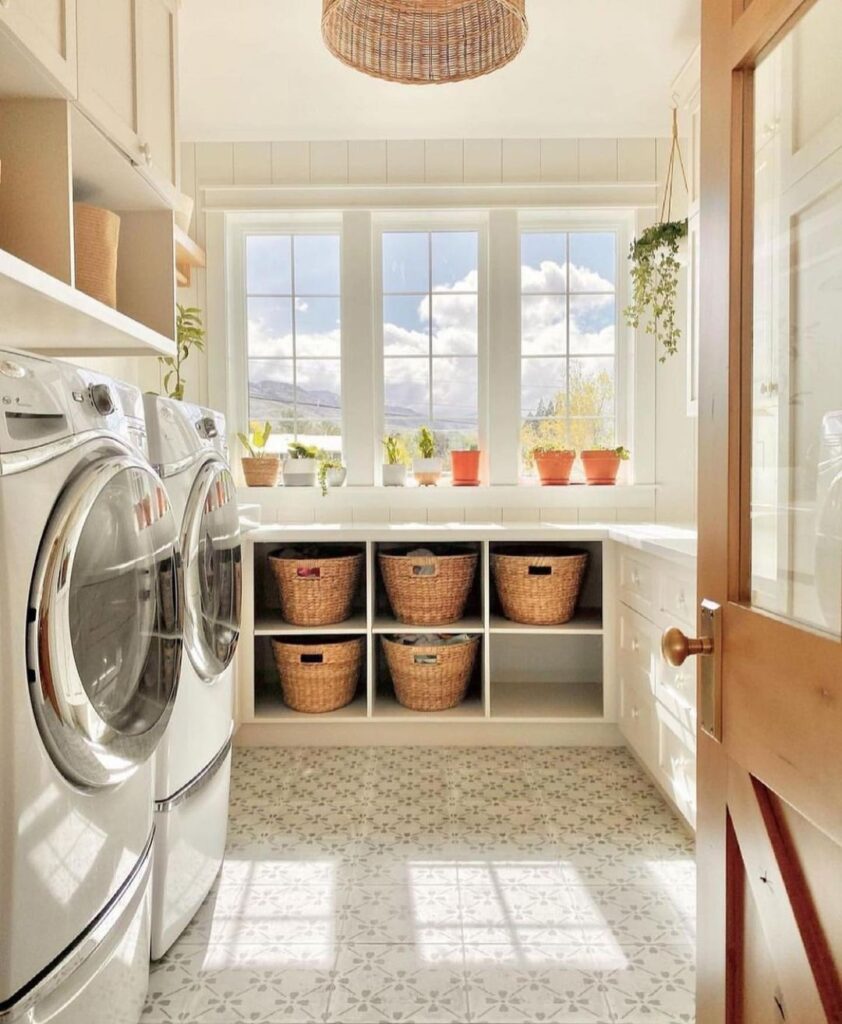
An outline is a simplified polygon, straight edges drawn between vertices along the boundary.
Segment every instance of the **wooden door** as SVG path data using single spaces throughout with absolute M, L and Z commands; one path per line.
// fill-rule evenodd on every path
M 139 0 L 108 0 L 107 4 L 99 0 L 77 0 L 77 32 L 79 103 L 91 119 L 136 163 L 144 159 L 143 144 L 140 134 L 137 76 L 137 43 L 138 17 L 136 7 Z
M 0 26 L 5 26 L 69 96 L 75 96 L 77 91 L 76 64 L 75 0 L 27 0 L 23 2 L 12 2 L 0 3 Z
M 842 1021 L 842 450 L 842 2 L 838 0 L 703 0 L 702 52 L 701 281 L 699 595 L 720 607 L 699 617 L 715 648 L 699 660 L 699 939 L 698 1024 L 822 1024 Z

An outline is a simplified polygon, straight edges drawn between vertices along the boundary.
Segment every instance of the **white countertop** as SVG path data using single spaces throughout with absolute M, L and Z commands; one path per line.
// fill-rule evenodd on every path
M 250 528 L 244 519 L 242 526 L 244 539 L 253 543 L 270 543 L 319 541 L 330 542 L 381 540 L 417 542 L 433 542 L 447 539 L 545 541 L 589 541 L 612 540 L 651 554 L 669 559 L 691 569 L 695 569 L 696 549 L 696 533 L 694 529 L 663 524 L 635 524 L 609 523 L 567 524 L 508 522 L 478 523 L 306 523 L 266 524 Z

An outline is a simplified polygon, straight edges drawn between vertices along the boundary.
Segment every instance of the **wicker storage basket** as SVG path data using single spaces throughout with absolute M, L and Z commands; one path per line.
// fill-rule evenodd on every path
M 587 553 L 579 551 L 557 556 L 493 553 L 491 557 L 491 569 L 505 617 L 519 623 L 538 625 L 557 625 L 569 621 L 574 614 L 588 559 Z
M 398 701 L 402 705 L 415 711 L 437 711 L 455 707 L 463 701 L 467 691 L 481 639 L 477 636 L 459 644 L 443 645 L 409 645 L 382 638 L 384 651 Z
M 323 713 L 343 707 L 353 700 L 359 679 L 363 656 L 364 641 L 362 637 L 340 642 L 320 642 L 306 644 L 272 641 L 273 653 L 280 680 L 284 702 L 293 710 L 309 713 Z
M 350 615 L 362 568 L 363 556 L 360 552 L 335 556 L 309 559 L 287 558 L 274 554 L 268 557 L 278 587 L 283 618 L 293 625 L 309 626 L 335 624 L 346 620 Z
M 475 553 L 435 556 L 392 555 L 380 553 L 379 562 L 389 601 L 396 619 L 406 624 L 417 625 L 448 624 L 462 618 L 476 571 L 478 557 Z
M 74 216 L 75 285 L 78 289 L 112 308 L 116 307 L 116 283 L 120 219 L 118 215 L 108 210 L 82 203 L 74 203 Z

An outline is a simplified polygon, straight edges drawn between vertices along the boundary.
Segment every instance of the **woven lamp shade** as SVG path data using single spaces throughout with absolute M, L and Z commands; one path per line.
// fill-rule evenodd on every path
M 490 73 L 510 62 L 523 48 L 528 30 L 524 0 L 323 0 L 322 33 L 328 49 L 343 63 L 374 77 L 406 84 L 430 84 L 463 81 Z

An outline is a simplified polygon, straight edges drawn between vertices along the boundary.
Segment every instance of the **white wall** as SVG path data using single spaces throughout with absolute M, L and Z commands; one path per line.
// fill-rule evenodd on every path
M 201 142 L 182 146 L 182 189 L 197 200 L 191 232 L 202 245 L 207 244 L 207 219 L 204 211 L 205 189 L 238 189 L 259 207 L 261 187 L 294 188 L 301 203 L 301 189 L 316 196 L 319 189 L 376 186 L 520 186 L 528 195 L 530 186 L 564 186 L 571 205 L 599 202 L 594 196 L 637 195 L 639 226 L 654 220 L 669 151 L 667 139 L 528 139 L 360 141 Z M 635 398 L 645 430 L 654 432 L 652 470 L 645 482 L 657 484 L 642 503 L 636 498 L 631 508 L 618 492 L 612 508 L 601 501 L 598 515 L 588 508 L 565 511 L 566 518 L 654 518 L 666 522 L 692 522 L 695 518 L 695 420 L 687 416 L 685 384 L 686 354 L 684 347 L 666 365 L 659 365 L 652 338 L 641 334 L 636 340 L 639 387 Z M 224 373 L 225 335 L 211 332 L 206 355 L 190 362 L 186 369 L 188 399 L 207 404 L 213 391 L 208 379 Z M 190 288 L 179 289 L 179 302 L 207 310 L 209 297 L 217 309 L 225 278 L 212 261 L 206 271 L 195 271 Z M 343 506 L 339 497 L 302 509 L 302 498 L 298 496 L 289 514 L 307 519 L 314 515 L 335 515 Z M 541 508 L 524 509 L 522 501 L 509 501 L 500 489 L 484 507 L 509 509 L 512 516 L 540 518 Z M 430 514 L 471 518 L 471 503 L 441 511 L 441 497 L 427 499 Z M 680 217 L 687 204 L 682 187 L 676 189 L 673 214 Z M 684 294 L 679 316 L 683 323 Z M 150 370 L 140 367 L 147 381 Z M 417 508 L 420 495 L 412 497 Z

